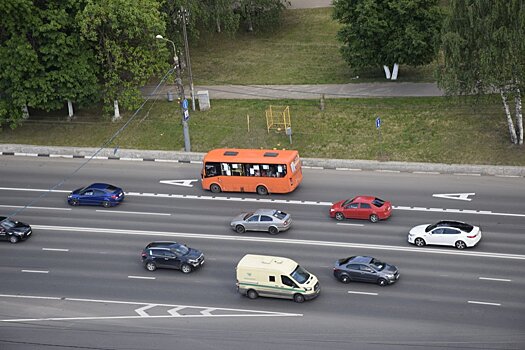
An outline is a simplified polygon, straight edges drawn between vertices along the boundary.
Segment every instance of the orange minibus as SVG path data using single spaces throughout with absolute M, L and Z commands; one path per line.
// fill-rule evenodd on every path
M 248 149 L 216 149 L 208 152 L 203 159 L 202 178 L 202 188 L 214 193 L 225 192 L 255 192 L 261 195 L 272 193 L 287 193 L 293 191 L 302 181 L 301 161 L 297 150 L 270 150 Z

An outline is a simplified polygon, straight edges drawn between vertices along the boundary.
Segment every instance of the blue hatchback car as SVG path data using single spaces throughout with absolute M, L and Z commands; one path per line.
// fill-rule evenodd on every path
M 124 200 L 124 191 L 120 188 L 109 184 L 101 183 L 95 183 L 86 187 L 77 189 L 70 193 L 67 198 L 68 204 L 75 206 L 82 205 L 101 205 L 107 208 L 113 206 L 117 205 Z

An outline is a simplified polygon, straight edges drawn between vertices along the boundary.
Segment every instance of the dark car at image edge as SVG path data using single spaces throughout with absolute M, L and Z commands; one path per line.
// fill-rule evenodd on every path
M 8 242 L 15 243 L 25 240 L 31 236 L 32 232 L 31 226 L 25 223 L 13 220 L 7 217 L 0 216 L 0 239 L 10 241 Z

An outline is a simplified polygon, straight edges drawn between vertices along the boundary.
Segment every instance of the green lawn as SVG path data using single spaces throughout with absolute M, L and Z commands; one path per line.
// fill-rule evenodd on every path
M 382 67 L 353 74 L 339 52 L 341 44 L 335 37 L 340 25 L 331 18 L 332 8 L 321 8 L 319 9 L 307 9 L 285 10 L 283 25 L 271 33 L 260 35 L 241 33 L 232 38 L 226 35 L 203 35 L 198 43 L 190 43 L 190 51 L 193 75 L 195 84 L 208 85 L 237 84 L 316 84 L 385 81 Z M 426 82 L 433 81 L 433 65 L 417 68 L 400 66 L 399 81 Z M 360 79 L 353 79 L 358 74 Z
M 508 165 L 525 166 L 525 153 L 522 147 L 510 145 L 507 126 L 497 98 L 466 104 L 448 98 L 436 97 L 432 98 L 361 99 L 348 99 L 326 100 L 325 111 L 320 111 L 318 101 L 312 100 L 271 101 L 251 100 L 234 101 L 230 100 L 212 100 L 212 109 L 206 112 L 193 112 L 189 123 L 192 151 L 203 152 L 219 147 L 264 148 L 297 148 L 303 157 L 370 159 L 402 161 Z M 119 123 L 112 123 L 105 117 L 93 117 L 93 111 L 83 114 L 81 110 L 74 121 L 68 122 L 65 117 L 33 116 L 22 126 L 14 130 L 3 130 L 1 143 L 27 143 L 40 145 L 89 146 L 98 147 L 126 122 L 129 116 Z M 175 103 L 157 101 L 147 105 L 109 147 L 132 148 L 160 150 L 183 150 L 183 139 L 179 111 Z M 270 106 L 290 106 L 293 134 L 293 145 L 283 131 L 266 131 L 265 110 Z M 381 143 L 374 123 L 376 115 L 382 118 Z M 247 122 L 249 114 L 250 130 Z

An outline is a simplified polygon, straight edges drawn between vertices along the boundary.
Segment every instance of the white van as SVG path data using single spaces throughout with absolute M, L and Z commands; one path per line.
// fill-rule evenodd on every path
M 296 302 L 300 303 L 306 300 L 312 299 L 318 296 L 320 292 L 320 286 L 317 277 L 304 269 L 298 263 L 291 259 L 280 257 L 257 255 L 247 254 L 238 263 L 236 268 L 237 286 L 239 293 L 246 295 L 252 300 L 260 296 L 292 299 Z

